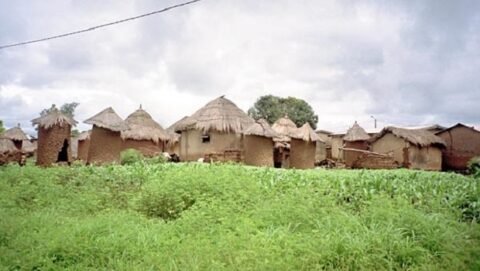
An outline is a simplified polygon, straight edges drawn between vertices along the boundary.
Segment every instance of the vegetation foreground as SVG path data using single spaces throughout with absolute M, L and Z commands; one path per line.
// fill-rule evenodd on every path
M 106 269 L 113 270 L 347 270 L 480 270 L 480 227 L 478 223 L 480 211 L 480 180 L 453 174 L 401 170 L 381 171 L 313 170 L 303 171 L 253 168 L 236 165 L 180 164 L 156 164 L 136 163 L 132 165 L 98 167 L 78 166 L 43 169 L 32 166 L 7 166 L 0 169 L 0 270 L 57 270 L 61 269 L 88 270 Z

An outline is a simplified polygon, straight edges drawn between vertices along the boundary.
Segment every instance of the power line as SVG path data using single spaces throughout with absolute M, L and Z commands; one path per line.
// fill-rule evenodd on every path
M 33 40 L 21 42 L 5 45 L 0 46 L 0 50 L 12 47 L 20 46 L 35 43 L 66 37 L 91 31 L 101 28 L 110 26 L 134 20 L 164 12 L 177 8 L 192 4 L 202 0 L 192 0 L 190 1 L 171 6 L 158 10 L 144 14 L 124 19 L 119 20 L 112 22 L 99 25 L 88 28 L 67 33 Z

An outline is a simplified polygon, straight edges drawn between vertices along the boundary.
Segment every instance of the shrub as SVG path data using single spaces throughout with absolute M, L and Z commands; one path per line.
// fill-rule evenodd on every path
M 121 158 L 120 160 L 122 165 L 127 165 L 136 163 L 140 162 L 144 160 L 144 156 L 138 151 L 134 149 L 127 149 L 121 152 Z
M 147 159 L 146 158 L 146 162 L 149 164 L 162 164 L 167 162 L 167 158 L 161 154 L 158 155 Z
M 478 156 L 471 159 L 468 164 L 468 168 L 471 174 L 472 174 L 476 177 L 480 177 L 480 156 Z

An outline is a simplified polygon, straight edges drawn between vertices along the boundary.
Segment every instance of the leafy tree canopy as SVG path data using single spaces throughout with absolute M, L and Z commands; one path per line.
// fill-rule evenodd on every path
M 311 125 L 313 129 L 316 129 L 316 125 L 318 121 L 318 116 L 314 112 L 311 106 L 305 100 L 292 97 L 283 98 L 271 95 L 265 95 L 258 98 L 254 105 L 248 110 L 248 114 L 253 118 L 257 120 L 264 117 L 271 125 L 280 118 L 286 115 L 299 127 L 307 122 Z

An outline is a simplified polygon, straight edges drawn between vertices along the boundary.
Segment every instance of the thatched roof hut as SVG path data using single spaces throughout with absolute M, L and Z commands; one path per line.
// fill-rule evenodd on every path
M 3 165 L 11 162 L 15 162 L 20 163 L 22 159 L 22 157 L 21 153 L 16 147 L 13 143 L 12 140 L 4 138 L 0 138 L 0 165 Z
M 308 123 L 305 123 L 302 127 L 298 128 L 291 138 L 290 159 L 290 167 L 299 169 L 303 169 L 314 168 L 315 161 L 316 143 L 317 141 L 321 141 L 318 136 Z
M 84 131 L 80 133 L 78 137 L 78 141 L 81 141 L 90 140 L 91 134 L 91 130 L 87 130 L 89 131 Z
M 93 126 L 90 138 L 90 144 L 88 150 L 88 156 L 87 163 L 103 164 L 105 163 L 118 162 L 120 159 L 120 153 L 122 150 L 122 145 L 121 132 L 128 129 L 128 127 L 125 123 L 115 112 L 110 106 L 102 111 L 83 122 L 85 123 L 94 125 Z
M 298 129 L 294 122 L 287 117 L 289 116 L 285 116 L 285 117 L 280 118 L 276 121 L 273 123 L 272 128 L 279 136 L 277 140 L 275 141 L 285 141 L 283 140 L 289 141 L 290 137 L 296 137 L 298 132 Z
M 90 118 L 84 121 L 84 123 L 89 124 L 112 131 L 116 132 L 120 132 L 125 130 L 129 128 L 128 127 L 125 123 L 116 113 L 111 106 L 102 111 Z
M 182 130 L 192 128 L 206 132 L 211 131 L 216 131 L 226 133 L 240 133 L 254 123 L 254 120 L 238 107 L 231 101 L 227 99 L 222 95 L 218 98 L 211 101 L 194 113 L 192 116 L 182 120 L 182 125 L 177 125 Z
M 3 132 L 0 136 L 0 138 L 8 139 L 16 141 L 19 141 L 28 140 L 28 138 L 21 128 L 19 127 L 13 127 Z
M 76 125 L 77 122 L 57 109 L 55 109 L 47 114 L 31 121 L 34 125 L 38 125 L 38 132 L 37 165 L 48 166 L 55 163 L 62 162 L 70 163 L 72 161 L 71 138 L 71 127 Z
M 162 126 L 152 119 L 151 115 L 140 107 L 140 108 L 128 116 L 124 123 L 128 126 L 128 129 L 121 132 L 121 136 L 124 141 L 123 144 L 123 149 L 133 148 L 139 151 L 146 156 L 153 156 L 157 155 L 163 151 L 167 141 L 171 139 L 171 136 L 164 130 Z
M 265 119 L 261 119 L 256 121 L 242 133 L 245 135 L 249 135 L 260 136 L 269 138 L 273 138 L 278 136 L 277 132 L 271 128 L 267 121 Z
M 373 140 L 375 140 L 381 137 L 387 133 L 391 133 L 397 137 L 401 138 L 416 146 L 420 147 L 424 147 L 432 145 L 436 145 L 442 147 L 446 145 L 445 141 L 441 138 L 428 131 L 424 129 L 408 129 L 389 126 L 384 128 Z
M 4 138 L 0 138 L 0 153 L 4 153 L 13 152 L 19 151 L 18 150 L 10 139 Z
M 446 143 L 446 148 L 442 150 L 442 157 L 443 169 L 466 170 L 468 163 L 473 157 L 480 156 L 480 131 L 476 130 L 473 126 L 469 126 L 459 123 L 451 127 L 436 133 L 437 136 L 442 138 Z
M 294 136 L 291 136 L 296 139 L 300 139 L 309 142 L 321 141 L 323 142 L 318 135 L 317 135 L 308 122 L 301 126 L 303 127 L 298 128 Z
M 28 140 L 24 140 L 22 146 L 22 151 L 28 154 L 34 155 L 33 154 L 36 152 L 37 148 L 37 142 L 32 142 Z
M 89 130 L 88 131 L 84 131 L 80 133 L 77 139 L 77 159 L 84 161 L 88 161 L 88 153 L 90 144 L 91 132 L 93 131 Z
M 165 131 L 161 125 L 154 121 L 150 114 L 148 113 L 140 107 L 126 118 L 125 123 L 128 128 L 121 132 L 122 139 L 127 140 L 127 139 L 138 140 L 150 140 L 155 143 L 159 143 L 161 141 L 166 141 L 170 139 L 169 134 Z
M 245 154 L 245 162 L 247 165 L 262 166 L 274 166 L 274 143 L 272 138 L 279 136 L 270 126 L 265 119 L 258 120 L 244 131 L 243 133 L 245 136 L 244 140 Z
M 346 134 L 343 138 L 343 140 L 348 142 L 361 141 L 366 141 L 370 139 L 370 137 L 366 131 L 355 121 L 354 125 L 348 129 L 347 133 Z
M 182 118 L 174 123 L 166 129 L 167 131 L 176 132 L 180 132 L 189 128 L 189 125 L 193 125 L 194 122 L 189 119 L 191 117 L 187 116 L 185 116 Z

